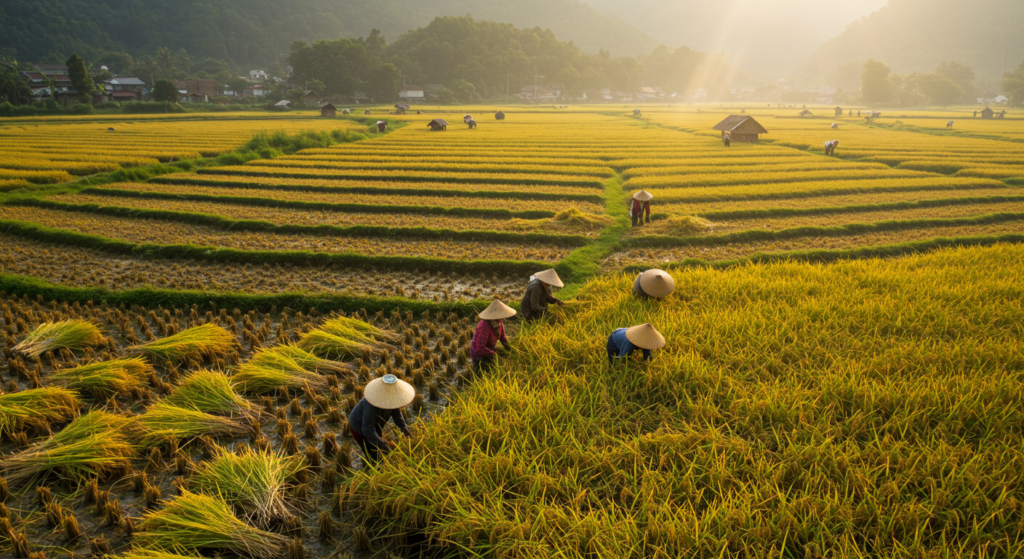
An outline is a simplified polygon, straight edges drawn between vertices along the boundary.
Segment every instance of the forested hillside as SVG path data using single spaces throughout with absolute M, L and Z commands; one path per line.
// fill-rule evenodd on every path
M 90 61 L 115 61 L 110 53 L 125 52 L 133 56 L 152 53 L 159 47 L 186 50 L 193 60 L 212 58 L 223 60 L 238 68 L 282 60 L 292 42 L 365 35 L 371 28 L 379 28 L 391 42 L 406 31 L 425 25 L 438 15 L 466 15 L 528 27 L 550 28 L 561 38 L 594 53 L 602 47 L 620 55 L 650 51 L 657 43 L 636 29 L 573 0 L 518 0 L 514 3 L 497 0 L 293 0 L 286 2 L 274 0 L 181 0 L 174 2 L 151 0 L 5 0 L 0 3 L 0 55 L 27 61 L 63 62 L 70 52 L 77 52 Z
M 868 58 L 877 59 L 892 67 L 893 72 L 904 73 L 933 70 L 941 61 L 955 61 L 974 68 L 979 80 L 994 83 L 999 79 L 1005 56 L 1007 72 L 1016 67 L 1024 57 L 1024 35 L 1019 26 L 1024 17 L 1024 2 L 1016 0 L 891 0 L 886 7 L 869 17 L 854 23 L 845 32 L 821 45 L 812 55 L 805 68 L 806 76 L 826 76 L 831 69 L 850 61 L 862 61 Z

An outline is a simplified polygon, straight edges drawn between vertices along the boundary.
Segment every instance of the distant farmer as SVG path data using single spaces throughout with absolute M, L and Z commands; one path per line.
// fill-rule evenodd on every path
M 664 337 L 649 323 L 629 328 L 621 328 L 616 330 L 609 336 L 606 348 L 610 365 L 618 359 L 628 358 L 636 349 L 641 349 L 643 353 L 643 359 L 649 361 L 652 357 L 652 350 L 663 348 L 666 344 Z
M 114 132 L 116 128 L 110 127 L 108 128 L 108 132 Z
M 853 116 L 853 112 L 851 109 L 848 114 L 848 116 L 852 117 Z
M 376 123 L 379 134 L 380 133 L 384 133 L 386 131 L 387 127 L 387 122 L 384 120 L 380 120 Z
M 467 114 L 463 116 L 464 122 L 464 123 L 468 124 L 473 118 L 471 115 Z
M 825 155 L 829 156 L 833 155 L 835 150 L 838 145 L 839 141 L 837 140 L 831 140 L 824 143 L 825 151 Z
M 552 295 L 551 288 L 556 287 L 560 288 L 565 286 L 554 269 L 547 269 L 532 276 L 522 300 L 519 313 L 524 321 L 532 321 L 542 318 L 550 304 L 563 305 L 562 301 Z
M 372 114 L 371 113 L 369 109 L 365 109 L 363 114 L 368 116 L 368 115 Z
M 977 118 L 978 111 L 976 109 L 973 114 L 973 118 Z
M 731 133 L 727 131 L 722 134 L 722 139 L 724 146 L 728 148 L 731 147 Z
M 946 129 L 948 130 L 953 128 L 954 121 L 952 120 L 951 120 L 947 122 Z
M 494 300 L 489 307 L 479 314 L 480 320 L 477 326 L 471 343 L 470 354 L 472 365 L 474 372 L 488 371 L 493 365 L 497 354 L 495 345 L 500 341 L 507 350 L 510 346 L 504 330 L 503 320 L 515 316 L 517 312 L 500 301 Z
M 838 129 L 838 124 L 834 122 L 832 122 L 830 128 L 833 129 Z
M 674 279 L 665 271 L 657 269 L 651 269 L 640 273 L 637 277 L 633 286 L 633 295 L 640 299 L 647 299 L 651 298 L 660 299 L 669 295 L 674 291 L 675 287 Z
M 861 112 L 862 111 L 858 110 L 857 115 L 858 118 L 862 117 L 861 116 Z
M 635 227 L 645 223 L 650 224 L 650 200 L 653 199 L 653 195 L 645 190 L 642 190 L 634 194 L 633 198 L 628 203 L 632 224 Z
M 364 396 L 353 409 L 349 418 L 350 432 L 357 443 L 362 447 L 367 463 L 371 465 L 377 463 L 382 454 L 391 450 L 391 446 L 381 438 L 384 426 L 391 419 L 407 438 L 411 435 L 401 409 L 412 402 L 416 393 L 414 387 L 390 373 L 367 383 L 363 391 Z
M 468 122 L 467 124 L 468 124 L 469 129 L 475 129 L 477 126 L 477 122 L 476 120 L 471 118 Z

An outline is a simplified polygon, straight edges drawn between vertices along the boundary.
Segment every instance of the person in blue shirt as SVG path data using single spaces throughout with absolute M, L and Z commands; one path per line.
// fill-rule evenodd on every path
M 638 349 L 642 350 L 644 359 L 649 361 L 652 357 L 652 350 L 663 348 L 666 344 L 664 337 L 649 323 L 628 328 L 621 328 L 616 330 L 609 336 L 607 346 L 608 357 L 610 365 L 618 359 L 628 358 L 632 353 Z

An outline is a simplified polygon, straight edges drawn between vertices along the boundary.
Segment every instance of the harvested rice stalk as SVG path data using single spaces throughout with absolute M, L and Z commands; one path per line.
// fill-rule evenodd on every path
M 148 375 L 154 371 L 143 358 L 131 358 L 90 364 L 68 369 L 61 370 L 53 374 L 50 378 L 57 384 L 73 389 L 94 394 L 98 397 L 109 397 L 119 394 L 125 394 L 134 389 L 143 389 L 148 385 Z
M 319 373 L 325 373 L 351 371 L 352 367 L 351 364 L 320 358 L 316 355 L 294 345 L 283 345 L 274 347 L 261 351 L 260 356 L 264 353 L 280 355 L 292 360 L 303 369 Z
M 98 327 L 90 321 L 76 319 L 57 322 L 48 322 L 41 324 L 28 334 L 25 339 L 12 348 L 13 351 L 31 357 L 35 357 L 52 350 L 62 348 L 73 349 L 82 349 L 95 346 L 103 343 L 104 339 Z
M 154 446 L 172 438 L 182 441 L 204 435 L 226 435 L 241 436 L 247 432 L 247 428 L 234 420 L 206 413 L 198 410 L 174 405 L 162 401 L 153 405 L 143 414 L 137 417 L 141 431 L 141 441 L 144 446 Z
M 180 385 L 169 395 L 162 400 L 165 403 L 184 408 L 188 408 L 211 414 L 228 416 L 239 415 L 249 420 L 259 414 L 259 410 L 250 402 L 235 392 L 228 377 L 222 373 L 208 370 L 200 370 L 192 373 L 181 381 Z
M 262 450 L 249 450 L 241 454 L 235 454 L 221 449 L 216 457 L 204 463 L 201 469 L 192 480 L 193 488 L 198 492 L 213 495 L 218 495 L 239 509 L 247 512 L 247 518 L 263 528 L 292 516 L 293 512 L 286 501 L 286 496 L 290 488 L 289 480 L 300 470 L 305 467 L 301 458 Z
M 0 439 L 7 438 L 18 432 L 28 429 L 49 432 L 50 423 L 60 421 L 74 417 L 81 406 L 78 396 L 75 392 L 59 387 L 47 387 L 21 391 L 16 393 L 0 395 Z
M 375 344 L 371 341 L 367 341 L 365 337 L 360 336 L 355 339 L 337 335 L 322 329 L 315 329 L 302 336 L 297 345 L 301 348 L 324 358 L 351 357 L 357 357 L 362 355 L 364 351 L 372 349 Z
M 120 555 L 118 559 L 203 559 L 198 555 L 190 555 L 168 552 L 152 549 L 134 549 Z
M 382 330 L 366 322 L 356 319 L 338 316 L 331 319 L 322 324 L 319 329 L 338 336 L 353 339 L 362 339 L 369 343 L 374 341 L 385 342 L 399 342 L 404 338 L 400 335 L 395 333 Z
M 170 362 L 186 360 L 190 358 L 197 359 L 218 357 L 230 352 L 236 347 L 237 341 L 229 331 L 215 324 L 209 323 L 184 330 L 174 335 L 130 348 L 129 351 L 137 351 L 156 359 Z
M 162 508 L 147 514 L 134 538 L 141 545 L 170 550 L 223 550 L 258 559 L 274 559 L 279 558 L 288 539 L 278 534 L 267 532 L 251 527 L 234 515 L 229 504 L 221 498 L 192 493 L 182 489 L 182 494 L 169 502 Z
M 308 370 L 295 360 L 283 353 L 272 350 L 262 350 L 247 362 L 242 364 L 231 378 L 232 386 L 245 393 L 266 394 L 281 388 L 303 388 L 308 386 L 314 390 L 325 390 L 328 382 L 324 376 Z
M 3 475 L 13 483 L 29 482 L 34 483 L 51 474 L 76 485 L 95 477 L 100 478 L 126 471 L 130 466 L 137 449 L 131 440 L 128 432 L 132 419 L 96 410 L 78 418 L 52 437 L 18 453 L 5 457 L 2 466 Z

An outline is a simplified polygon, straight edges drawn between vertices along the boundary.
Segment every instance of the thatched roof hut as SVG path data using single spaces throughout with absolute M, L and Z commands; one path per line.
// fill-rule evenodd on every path
M 810 111 L 806 109 L 803 109 L 799 114 L 799 116 L 803 117 L 806 116 L 813 116 L 813 113 Z
M 448 123 L 443 119 L 434 119 L 428 123 L 428 127 L 430 127 L 432 131 L 445 131 L 448 125 Z
M 324 103 L 319 106 L 321 113 L 321 117 L 336 117 L 336 108 L 333 104 L 329 103 Z
M 751 116 L 743 115 L 731 115 L 717 125 L 712 128 L 715 130 L 721 131 L 723 136 L 729 132 L 732 141 L 741 142 L 757 142 L 759 139 L 759 134 L 768 134 L 767 130 Z
M 505 113 L 501 111 L 499 111 L 495 113 L 495 119 L 498 120 L 504 120 L 505 118 Z
M 987 107 L 981 111 L 981 114 L 982 118 L 987 119 L 992 119 L 995 113 L 994 112 L 990 107 Z

